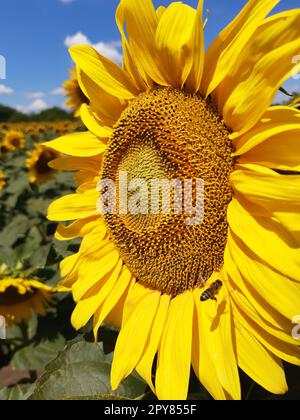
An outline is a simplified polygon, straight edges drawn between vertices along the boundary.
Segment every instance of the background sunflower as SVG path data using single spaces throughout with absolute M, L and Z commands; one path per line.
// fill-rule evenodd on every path
M 23 133 L 20 131 L 16 131 L 12 130 L 5 133 L 4 139 L 2 143 L 2 147 L 7 151 L 13 151 L 17 150 L 22 149 L 25 147 L 25 141 Z
M 25 320 L 30 319 L 34 310 L 38 315 L 43 316 L 46 314 L 46 307 L 51 301 L 51 295 L 54 289 L 35 280 L 7 278 L 0 279 L 0 314 L 5 318 L 8 325 L 13 324 L 17 324 Z
M 75 68 L 70 69 L 70 76 L 69 80 L 65 81 L 64 85 L 65 95 L 66 95 L 68 99 L 66 103 L 66 106 L 70 108 L 74 113 L 75 118 L 80 116 L 80 109 L 82 104 L 88 103 L 88 99 L 83 92 L 79 84 Z
M 31 183 L 35 182 L 44 183 L 52 179 L 55 174 L 55 170 L 52 169 L 49 165 L 50 162 L 58 158 L 59 158 L 60 154 L 54 151 L 48 149 L 40 144 L 34 144 L 34 150 L 28 152 L 28 157 L 26 162 L 26 166 L 29 170 L 28 176 Z
M 1 169 L 0 171 L 0 190 L 2 190 L 5 186 L 6 185 L 5 176 L 4 172 Z

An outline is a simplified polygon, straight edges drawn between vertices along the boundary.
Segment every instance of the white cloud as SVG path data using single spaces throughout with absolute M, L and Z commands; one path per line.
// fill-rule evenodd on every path
M 31 99 L 40 99 L 45 97 L 45 93 L 43 92 L 30 92 L 26 94 L 27 97 Z
M 0 84 L 0 94 L 4 94 L 9 95 L 15 92 L 14 91 L 13 89 L 2 84 Z
M 45 101 L 41 99 L 36 99 L 31 103 L 27 105 L 17 105 L 16 109 L 21 112 L 26 113 L 35 113 L 40 112 L 48 108 L 49 107 Z
M 122 59 L 123 57 L 120 51 L 121 46 L 121 42 L 119 41 L 105 42 L 101 41 L 96 43 L 92 43 L 86 35 L 81 32 L 77 32 L 76 34 L 67 36 L 65 40 L 65 46 L 69 48 L 75 45 L 89 45 L 95 48 L 99 53 L 118 64 L 122 64 Z
M 60 0 L 61 3 L 65 4 L 69 4 L 74 2 L 76 0 Z
M 114 41 L 116 42 L 111 42 L 107 43 L 103 42 L 97 42 L 99 43 L 93 45 L 94 48 L 102 55 L 118 64 L 122 63 L 123 56 L 120 52 L 119 50 L 122 44 L 120 42 Z
M 64 95 L 64 89 L 63 87 L 60 87 L 53 89 L 51 92 L 52 95 L 56 95 L 59 96 Z
M 87 45 L 91 45 L 91 43 L 87 36 L 80 32 L 77 32 L 75 35 L 71 35 L 66 37 L 65 42 L 64 42 L 66 47 L 69 48 L 75 45 L 82 44 Z

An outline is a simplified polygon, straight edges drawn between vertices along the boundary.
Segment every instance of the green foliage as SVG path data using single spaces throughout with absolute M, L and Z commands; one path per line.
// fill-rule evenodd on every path
M 24 114 L 8 106 L 0 105 L 0 122 L 12 123 L 27 122 L 35 121 L 36 122 L 51 122 L 67 120 L 74 120 L 73 115 L 69 112 L 60 108 L 56 107 L 50 108 L 41 112 L 32 114 Z
M 88 342 L 83 338 L 79 338 L 69 343 L 62 353 L 46 367 L 46 371 L 37 382 L 30 399 L 33 400 L 59 400 L 82 399 L 134 399 L 144 394 L 146 387 L 144 382 L 136 376 L 133 375 L 124 382 L 116 392 L 111 391 L 110 380 L 110 374 L 112 358 L 112 353 L 105 354 L 103 347 L 103 343 L 97 344 Z

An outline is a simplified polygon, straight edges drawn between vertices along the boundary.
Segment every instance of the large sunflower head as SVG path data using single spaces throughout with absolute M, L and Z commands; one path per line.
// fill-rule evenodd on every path
M 17 324 L 25 320 L 30 319 L 34 310 L 38 315 L 43 316 L 46 314 L 46 309 L 51 299 L 51 294 L 54 292 L 52 288 L 36 280 L 27 280 L 20 278 L 4 278 L 0 280 L 0 315 L 5 318 L 7 325 Z
M 5 179 L 5 175 L 3 171 L 1 169 L 0 171 L 0 191 L 5 187 L 6 183 Z
M 25 147 L 25 141 L 24 134 L 20 131 L 14 130 L 10 130 L 6 132 L 2 145 L 8 151 L 14 151 L 18 150 L 26 148 Z
M 203 0 L 196 10 L 180 2 L 155 9 L 151 0 L 121 0 L 116 17 L 123 41 L 124 65 L 120 68 L 88 46 L 75 46 L 69 50 L 77 66 L 79 84 L 90 103 L 81 107 L 81 117 L 89 132 L 70 135 L 53 141 L 48 146 L 67 155 L 53 163 L 57 169 L 78 170 L 78 191 L 55 202 L 49 208 L 49 220 L 74 221 L 70 226 L 59 225 L 56 235 L 59 240 L 83 237 L 80 252 L 62 261 L 63 286 L 71 287 L 77 305 L 72 317 L 73 326 L 80 329 L 93 317 L 95 338 L 103 322 L 120 325 L 120 332 L 115 351 L 111 377 L 113 390 L 136 368 L 160 399 L 183 399 L 187 396 L 191 364 L 201 382 L 215 399 L 239 399 L 241 395 L 238 367 L 272 393 L 284 393 L 287 389 L 282 360 L 300 365 L 299 342 L 291 336 L 292 321 L 300 310 L 300 202 L 300 171 L 300 112 L 290 107 L 270 107 L 283 81 L 300 68 L 293 60 L 300 50 L 300 10 L 294 10 L 267 17 L 279 0 L 252 0 L 204 52 Z M 167 202 L 158 187 L 167 181 L 182 188 L 171 193 Z M 156 198 L 156 206 L 149 206 L 149 196 Z
M 87 104 L 89 101 L 87 97 L 82 90 L 79 84 L 75 68 L 70 69 L 70 78 L 64 83 L 65 95 L 66 95 L 68 99 L 66 103 L 67 107 L 69 107 L 74 113 L 75 118 L 80 116 L 80 109 L 82 104 Z
M 28 157 L 26 162 L 26 166 L 29 170 L 28 175 L 30 182 L 34 183 L 36 182 L 40 183 L 44 183 L 48 181 L 53 178 L 54 174 L 56 173 L 55 169 L 51 168 L 49 165 L 50 162 L 58 158 L 61 154 L 38 143 L 34 145 L 34 150 L 28 152 Z

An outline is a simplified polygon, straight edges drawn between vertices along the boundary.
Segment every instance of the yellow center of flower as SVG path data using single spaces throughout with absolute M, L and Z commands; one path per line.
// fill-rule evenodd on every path
M 139 282 L 150 288 L 175 296 L 183 291 L 204 285 L 211 275 L 222 268 L 228 228 L 226 215 L 228 206 L 232 198 L 232 191 L 229 184 L 229 176 L 234 168 L 233 147 L 229 137 L 229 132 L 213 104 L 197 95 L 192 95 L 176 89 L 168 88 L 158 88 L 151 92 L 140 95 L 123 113 L 116 126 L 104 160 L 102 179 L 112 179 L 116 184 L 117 205 L 115 214 L 106 214 L 105 218 L 112 238 L 129 269 L 136 275 Z M 124 181 L 127 181 L 128 193 L 124 202 Z M 168 181 L 171 187 L 168 201 L 165 188 Z M 204 200 L 204 216 L 197 212 L 203 205 Z M 204 183 L 204 194 L 200 188 Z

